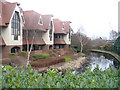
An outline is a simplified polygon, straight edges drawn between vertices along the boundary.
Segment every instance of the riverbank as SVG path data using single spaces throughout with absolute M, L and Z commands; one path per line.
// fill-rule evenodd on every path
M 52 65 L 48 67 L 38 68 L 33 68 L 35 69 L 39 72 L 44 72 L 48 70 L 48 69 L 55 68 L 61 71 L 63 71 L 67 69 L 68 68 L 72 69 L 72 70 L 76 69 L 81 68 L 83 64 L 87 62 L 87 61 L 86 57 L 79 57 L 75 60 L 73 60 L 69 62 L 63 62 L 58 64 Z

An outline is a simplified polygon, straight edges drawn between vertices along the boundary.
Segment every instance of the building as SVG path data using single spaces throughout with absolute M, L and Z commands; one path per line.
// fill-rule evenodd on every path
M 57 49 L 63 48 L 64 49 L 68 49 L 70 47 L 71 41 L 71 30 L 70 23 L 72 22 L 68 21 L 62 21 L 58 19 L 53 19 L 53 22 L 54 26 L 53 24 L 54 28 L 54 48 Z
M 54 41 L 53 33 L 54 33 L 52 18 L 54 16 L 50 15 L 42 15 L 34 11 L 30 10 L 31 11 L 25 11 L 23 12 L 25 20 L 25 24 L 23 28 L 23 51 L 27 51 L 31 49 L 32 49 L 32 54 L 45 53 L 50 49 L 54 48 L 53 47 L 53 39 Z
M 0 12 L 0 47 L 2 47 L 2 49 L 0 53 L 1 54 L 2 54 L 3 59 L 4 57 L 8 57 L 9 55 L 9 53 L 20 53 L 18 52 L 22 51 L 22 32 L 23 22 L 23 18 L 22 9 L 18 6 L 21 4 L 19 4 L 15 2 L 16 3 L 12 3 L 2 0 L 0 2 L 0 6 L 2 6 Z
M 8 58 L 10 53 L 16 53 L 19 55 L 20 52 L 23 51 L 32 51 L 31 54 L 35 54 L 48 53 L 49 50 L 52 49 L 62 49 L 66 50 L 70 47 L 71 41 L 71 32 L 70 21 L 62 21 L 58 19 L 53 19 L 53 15 L 49 14 L 45 15 L 40 14 L 32 10 L 27 11 L 23 11 L 19 3 L 11 3 L 4 0 L 1 0 L 0 3 L 0 42 L 0 46 L 1 50 L 0 51 L 0 56 L 1 54 L 3 58 Z

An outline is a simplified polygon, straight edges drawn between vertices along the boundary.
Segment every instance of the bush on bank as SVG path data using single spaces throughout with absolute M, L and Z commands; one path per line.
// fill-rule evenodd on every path
M 119 81 L 119 79 L 118 79 L 120 76 L 118 73 L 120 73 L 119 70 L 114 70 L 111 68 L 108 70 L 102 71 L 97 68 L 96 67 L 92 73 L 90 69 L 89 66 L 84 74 L 76 74 L 78 73 L 73 74 L 73 73 L 69 68 L 66 72 L 65 75 L 62 75 L 62 72 L 58 72 L 56 69 L 48 70 L 47 73 L 42 74 L 30 68 L 32 67 L 30 65 L 26 71 L 24 68 L 20 68 L 19 70 L 15 68 L 7 68 L 3 67 L 2 82 L 2 87 L 5 88 L 118 88 L 120 83 L 118 83 Z

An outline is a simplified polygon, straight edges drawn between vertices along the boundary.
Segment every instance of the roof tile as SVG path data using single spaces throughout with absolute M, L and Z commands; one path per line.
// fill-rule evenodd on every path
M 30 10 L 31 11 L 24 11 L 25 24 L 24 27 L 25 30 L 33 30 L 31 29 L 36 30 L 41 30 L 45 31 L 50 28 L 49 26 L 51 19 L 52 15 L 42 15 L 34 11 Z M 40 24 L 38 23 L 40 19 L 41 16 L 42 18 L 43 24 Z
M 69 33 L 70 23 L 72 22 L 68 21 L 62 21 L 58 19 L 53 19 L 53 20 L 55 31 L 54 33 L 65 34 Z M 63 27 L 64 24 L 64 29 Z
M 14 10 L 17 4 L 18 3 L 11 3 L 6 1 L 4 2 L 1 1 L 0 4 L 1 7 L 2 5 L 2 9 L 0 11 L 0 17 L 1 15 L 0 22 L 0 26 L 6 26 L 7 23 L 9 23 L 12 16 Z

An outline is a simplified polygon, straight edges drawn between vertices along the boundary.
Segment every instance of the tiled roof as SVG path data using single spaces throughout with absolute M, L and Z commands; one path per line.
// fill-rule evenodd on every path
M 7 26 L 8 22 L 9 23 L 12 16 L 14 10 L 17 4 L 18 3 L 12 3 L 2 0 L 4 1 L 0 1 L 0 6 L 2 9 L 0 11 L 0 26 Z
M 54 39 L 54 44 L 66 44 L 64 40 L 65 39 Z
M 49 25 L 51 20 L 52 15 L 42 15 L 32 10 L 28 11 L 24 11 L 25 24 L 24 27 L 25 30 L 40 30 L 47 31 L 45 30 L 49 29 Z M 40 19 L 41 16 L 43 24 L 40 24 L 38 23 Z
M 50 29 L 50 23 L 52 15 L 42 15 L 43 25 L 43 29 L 45 30 Z
M 67 33 L 71 32 L 70 31 L 70 23 L 72 22 L 68 21 L 64 21 L 63 24 L 64 22 L 64 31 Z
M 71 22 L 69 21 L 62 21 L 58 19 L 53 19 L 54 26 L 55 32 L 53 33 L 65 34 L 69 33 L 69 27 Z M 64 29 L 63 27 L 64 24 Z
M 0 45 L 6 45 L 1 35 L 0 38 Z

